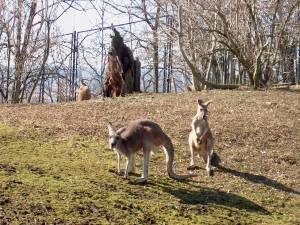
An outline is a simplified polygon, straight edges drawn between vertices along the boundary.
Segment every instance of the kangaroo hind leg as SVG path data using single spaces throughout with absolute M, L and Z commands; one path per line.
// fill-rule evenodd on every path
M 121 156 L 121 155 L 118 151 L 117 154 L 117 174 L 121 174 L 120 166 Z
M 128 164 L 129 162 L 128 167 L 128 173 L 135 173 L 135 154 L 132 154 L 128 159 L 129 161 Z
M 209 176 L 213 175 L 211 173 L 211 162 L 213 154 L 213 148 L 212 150 L 213 145 L 212 141 L 209 140 L 207 144 L 207 158 L 206 167 L 207 175 Z
M 151 146 L 147 146 L 147 145 L 143 147 L 144 160 L 143 165 L 143 173 L 141 178 L 135 180 L 135 183 L 143 183 L 147 182 L 148 178 L 148 174 L 150 158 L 151 150 Z
M 209 154 L 207 154 L 207 160 L 206 167 L 207 175 L 210 176 L 211 176 L 211 155 Z
M 195 153 L 196 149 L 193 147 L 192 143 L 189 144 L 191 156 L 190 161 L 190 166 L 186 169 L 191 170 L 199 169 L 200 168 L 195 165 L 195 161 L 196 151 Z

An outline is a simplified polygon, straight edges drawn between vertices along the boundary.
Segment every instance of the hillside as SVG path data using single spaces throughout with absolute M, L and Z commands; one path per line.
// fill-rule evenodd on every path
M 173 94 L 141 94 L 115 99 L 98 99 L 85 102 L 41 105 L 0 105 L 0 224 L 176 224 L 300 224 L 300 188 L 300 93 L 285 91 L 256 92 L 246 91 L 210 91 L 208 92 Z M 196 103 L 198 98 L 214 100 L 210 106 L 209 123 L 215 138 L 215 149 L 221 160 L 221 165 L 214 169 L 213 177 L 207 177 L 203 162 L 199 160 L 200 169 L 195 172 L 200 175 L 186 182 L 179 182 L 172 180 L 165 174 L 165 157 L 163 151 L 154 154 L 151 160 L 149 182 L 145 185 L 134 185 L 112 172 L 116 167 L 116 154 L 107 148 L 107 122 L 111 121 L 115 127 L 124 126 L 130 119 L 147 118 L 158 122 L 171 138 L 175 147 L 175 171 L 186 174 L 190 156 L 187 140 L 192 118 L 196 112 Z M 141 173 L 142 159 L 137 160 L 138 173 Z M 134 180 L 137 176 L 131 176 L 129 180 Z

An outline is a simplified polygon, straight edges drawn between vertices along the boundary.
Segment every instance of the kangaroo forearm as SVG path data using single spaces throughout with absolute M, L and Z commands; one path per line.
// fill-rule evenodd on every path
M 198 129 L 193 129 L 195 134 L 196 134 L 197 138 L 198 139 L 202 139 L 204 137 L 208 130 L 208 128 L 206 128 L 203 130 L 202 131 L 199 127 Z

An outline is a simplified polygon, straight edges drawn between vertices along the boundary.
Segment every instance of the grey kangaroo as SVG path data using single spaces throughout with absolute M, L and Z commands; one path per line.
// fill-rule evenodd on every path
M 151 152 L 155 146 L 161 146 L 165 149 L 166 157 L 167 170 L 169 177 L 170 177 L 176 180 L 183 180 L 195 176 L 194 174 L 180 175 L 175 174 L 173 170 L 174 154 L 174 148 L 170 138 L 168 136 L 161 128 L 158 124 L 149 120 L 136 120 L 130 122 L 127 127 L 121 128 L 115 132 L 113 128 L 111 123 L 108 124 L 109 138 L 109 148 L 116 150 L 118 158 L 118 172 L 120 172 L 120 161 L 121 155 L 125 155 L 127 158 L 127 160 L 124 177 L 127 178 L 129 172 L 134 172 L 135 164 L 135 154 L 142 149 L 144 158 L 143 168 L 143 172 L 142 177 L 134 181 L 137 183 L 143 183 L 147 181 L 148 177 L 148 173 L 149 163 Z
M 198 103 L 197 113 L 194 117 L 191 124 L 192 128 L 192 129 L 189 135 L 189 145 L 191 153 L 191 158 L 189 170 L 192 170 L 196 168 L 195 163 L 195 154 L 202 157 L 204 161 L 206 164 L 206 168 L 208 176 L 212 175 L 211 174 L 211 162 L 213 154 L 213 137 L 211 131 L 209 127 L 207 115 L 208 113 L 208 105 L 212 102 L 210 101 L 204 102 L 200 99 L 199 98 Z

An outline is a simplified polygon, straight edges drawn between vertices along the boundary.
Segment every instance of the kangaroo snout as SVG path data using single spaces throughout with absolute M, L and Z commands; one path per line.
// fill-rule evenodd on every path
M 111 143 L 111 148 L 115 148 L 116 146 L 116 142 L 112 142 L 114 143 Z

